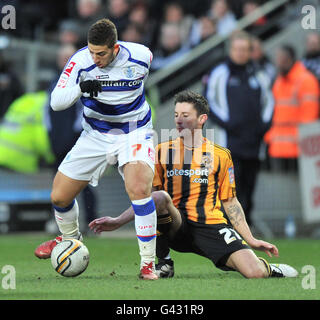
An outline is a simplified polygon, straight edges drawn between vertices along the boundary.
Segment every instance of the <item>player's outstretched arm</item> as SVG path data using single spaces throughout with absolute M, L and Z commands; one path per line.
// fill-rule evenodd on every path
M 89 223 L 89 226 L 92 231 L 99 234 L 104 231 L 112 231 L 117 229 L 131 221 L 134 220 L 134 211 L 132 207 L 132 206 L 117 217 L 114 217 L 106 216 L 96 219 Z
M 273 255 L 277 256 L 279 255 L 277 247 L 274 245 L 265 241 L 256 239 L 252 234 L 250 229 L 246 221 L 244 212 L 242 207 L 237 198 L 238 197 L 234 197 L 227 200 L 223 201 L 223 205 L 227 215 L 235 230 L 239 233 L 252 249 L 263 251 L 270 257 Z
M 54 111 L 61 111 L 66 109 L 73 105 L 81 96 L 82 94 L 81 89 L 79 85 L 76 85 L 72 87 L 68 87 L 62 88 L 57 85 L 51 94 L 51 99 L 50 103 L 51 107 Z

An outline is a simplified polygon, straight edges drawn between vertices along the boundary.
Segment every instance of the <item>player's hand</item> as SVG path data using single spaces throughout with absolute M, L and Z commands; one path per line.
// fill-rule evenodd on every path
M 273 255 L 277 257 L 279 256 L 279 252 L 276 246 L 272 244 L 262 240 L 253 239 L 255 240 L 250 241 L 250 243 L 248 243 L 252 249 L 263 251 L 270 257 L 274 256 Z
M 98 96 L 98 92 L 102 92 L 102 90 L 101 83 L 97 80 L 85 80 L 87 81 L 80 82 L 80 87 L 82 92 L 85 93 L 89 93 L 91 98 L 96 97 Z
M 105 216 L 94 220 L 91 222 L 89 224 L 90 229 L 96 233 L 99 234 L 104 231 L 112 231 L 117 229 L 121 226 L 118 221 L 117 218 L 114 218 L 109 216 Z

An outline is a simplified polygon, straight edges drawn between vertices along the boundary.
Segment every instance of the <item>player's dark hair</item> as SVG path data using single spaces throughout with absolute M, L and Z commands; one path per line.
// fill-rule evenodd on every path
M 174 98 L 174 104 L 185 102 L 192 104 L 197 112 L 197 116 L 199 116 L 206 113 L 208 116 L 210 111 L 208 101 L 201 95 L 197 93 L 190 90 L 186 90 L 176 94 Z
M 103 45 L 101 46 L 107 45 L 108 48 L 113 48 L 115 44 L 116 44 L 118 40 L 118 36 L 116 27 L 112 21 L 104 18 L 99 20 L 93 24 L 90 28 L 88 32 L 88 38 L 87 36 L 88 43 L 95 45 Z

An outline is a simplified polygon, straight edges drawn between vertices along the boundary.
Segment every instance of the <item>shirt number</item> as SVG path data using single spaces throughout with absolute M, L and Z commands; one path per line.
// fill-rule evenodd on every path
M 227 244 L 228 244 L 236 240 L 236 239 L 241 240 L 242 240 L 241 236 L 234 230 L 230 228 L 222 228 L 224 229 L 220 229 L 219 232 L 220 234 L 224 234 L 224 239 Z

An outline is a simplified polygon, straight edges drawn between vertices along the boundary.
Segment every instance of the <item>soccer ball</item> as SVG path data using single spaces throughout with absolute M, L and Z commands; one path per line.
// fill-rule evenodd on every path
M 68 277 L 74 277 L 79 275 L 86 270 L 89 263 L 89 252 L 87 248 L 81 241 L 74 239 L 66 239 L 56 245 L 52 251 L 51 256 L 51 262 L 53 267 L 57 272 L 63 276 Z

